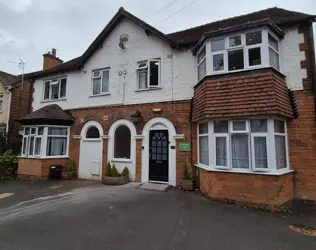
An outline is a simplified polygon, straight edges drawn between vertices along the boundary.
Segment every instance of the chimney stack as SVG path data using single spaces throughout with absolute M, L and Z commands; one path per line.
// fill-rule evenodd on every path
M 63 62 L 60 58 L 56 57 L 56 49 L 54 48 L 53 47 L 52 51 L 45 54 L 43 54 L 43 70 L 47 70 L 48 69 L 56 66 L 63 63 Z

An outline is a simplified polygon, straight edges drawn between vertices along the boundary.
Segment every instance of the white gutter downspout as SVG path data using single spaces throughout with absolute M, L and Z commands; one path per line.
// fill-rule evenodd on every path
M 10 114 L 11 104 L 11 95 L 12 95 L 11 91 L 12 87 L 10 85 L 7 89 L 8 95 L 9 95 L 8 102 L 7 120 L 6 125 L 6 140 L 8 140 L 8 137 L 7 137 L 9 129 Z

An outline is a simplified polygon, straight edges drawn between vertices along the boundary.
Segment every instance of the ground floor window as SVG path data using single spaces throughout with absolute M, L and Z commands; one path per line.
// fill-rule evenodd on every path
M 69 132 L 69 127 L 47 126 L 26 126 L 23 128 L 24 132 L 22 143 L 22 156 L 27 157 L 39 157 L 62 156 L 68 156 Z
M 288 168 L 287 158 L 288 158 L 286 127 L 286 121 L 275 119 L 255 118 L 257 119 L 235 120 L 214 120 L 199 124 L 198 133 L 198 155 L 199 163 L 210 168 L 225 169 L 237 171 L 275 171 Z
M 119 159 L 130 159 L 131 157 L 131 133 L 130 129 L 126 126 L 125 125 L 121 125 L 116 128 L 114 138 L 114 158 Z

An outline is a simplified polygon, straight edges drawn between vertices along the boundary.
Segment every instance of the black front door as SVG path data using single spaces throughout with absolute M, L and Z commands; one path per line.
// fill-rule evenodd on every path
M 151 132 L 150 130 L 149 145 L 149 180 L 151 181 L 155 181 L 168 182 L 169 178 L 168 177 L 168 146 L 169 148 L 168 131 L 166 130 L 152 130 Z

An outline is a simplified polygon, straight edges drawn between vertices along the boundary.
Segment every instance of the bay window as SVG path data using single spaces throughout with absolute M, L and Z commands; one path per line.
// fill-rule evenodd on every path
M 267 29 L 256 30 L 220 38 L 213 38 L 209 41 L 207 41 L 205 45 L 199 53 L 197 53 L 198 81 L 205 76 L 206 72 L 210 72 L 211 74 L 222 73 L 244 70 L 261 67 L 273 67 L 279 70 L 279 46 L 277 38 Z M 210 60 L 210 64 L 206 64 L 206 60 Z M 206 49 L 209 45 L 210 49 Z
M 33 157 L 38 158 L 68 156 L 69 132 L 69 127 L 47 126 L 24 126 L 24 133 L 22 141 L 22 151 L 21 155 L 24 157 Z
M 286 121 L 269 118 L 255 118 L 244 120 L 218 120 L 210 121 L 205 123 L 199 124 L 198 135 L 198 148 L 199 164 L 205 165 L 210 169 L 223 169 L 223 171 L 244 172 L 276 172 L 279 170 L 288 168 L 287 159 L 287 146 L 286 125 Z

